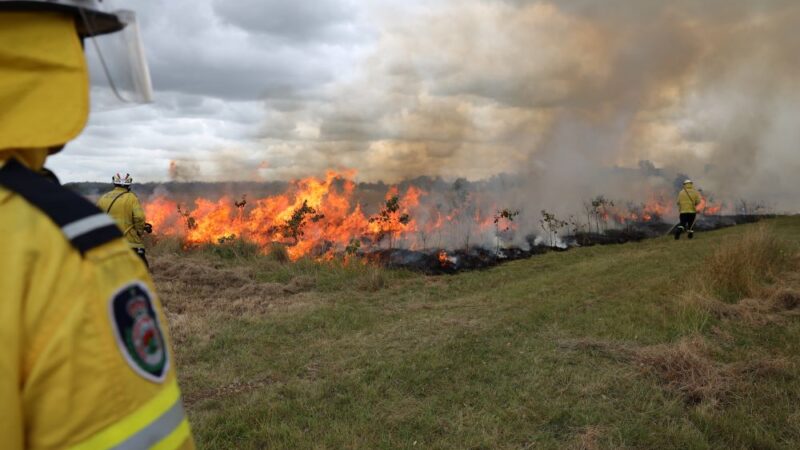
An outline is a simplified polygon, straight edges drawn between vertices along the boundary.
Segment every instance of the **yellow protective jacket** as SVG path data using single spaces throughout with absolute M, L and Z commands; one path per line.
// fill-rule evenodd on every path
M 687 183 L 681 190 L 678 195 L 678 199 L 677 203 L 680 213 L 697 213 L 696 208 L 701 202 L 701 197 L 700 193 L 696 191 L 691 183 Z
M 73 192 L 65 196 L 66 189 L 47 181 L 37 187 L 45 199 L 56 199 L 62 215 L 88 208 L 93 212 L 83 219 L 59 226 L 54 218 L 10 186 L 4 176 L 15 163 L 19 173 L 25 166 L 0 151 L 0 321 L 0 433 L 3 449 L 16 449 L 194 448 L 176 378 L 165 315 L 147 270 L 121 237 L 112 220 Z
M 107 213 L 114 219 L 122 231 L 124 236 L 132 248 L 144 248 L 143 240 L 145 221 L 145 215 L 137 196 L 124 187 L 115 187 L 113 190 L 101 196 L 97 203 L 98 208 Z

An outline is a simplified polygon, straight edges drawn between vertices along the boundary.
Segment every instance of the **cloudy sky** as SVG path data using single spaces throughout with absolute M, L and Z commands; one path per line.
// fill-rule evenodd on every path
M 323 173 L 326 169 L 355 168 L 359 179 L 393 181 L 415 175 L 479 178 L 502 172 L 554 173 L 562 177 L 586 177 L 598 166 L 634 166 L 643 159 L 680 168 L 719 191 L 761 190 L 788 198 L 798 191 L 800 87 L 800 4 L 794 1 L 678 0 L 668 2 L 563 0 L 556 2 L 525 0 L 314 0 L 289 2 L 278 0 L 146 0 L 115 5 L 137 8 L 156 95 L 153 105 L 94 111 L 84 134 L 49 163 L 65 181 L 106 180 L 115 171 L 127 171 L 140 181 L 179 179 L 226 180 L 281 179 Z

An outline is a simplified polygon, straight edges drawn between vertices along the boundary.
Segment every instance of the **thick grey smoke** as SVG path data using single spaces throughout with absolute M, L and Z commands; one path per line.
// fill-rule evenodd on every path
M 697 179 L 700 186 L 729 201 L 743 198 L 770 201 L 780 210 L 800 210 L 797 144 L 800 140 L 800 80 L 800 3 L 793 1 L 758 1 L 730 0 L 651 2 L 632 0 L 495 1 L 463 0 L 434 2 L 407 15 L 375 11 L 381 35 L 370 58 L 349 79 L 329 86 L 321 100 L 288 106 L 285 100 L 266 103 L 274 119 L 263 128 L 265 157 L 282 176 L 304 175 L 329 168 L 346 167 L 358 169 L 360 179 L 394 181 L 414 175 L 480 178 L 503 172 L 526 174 L 526 185 L 508 191 L 507 203 L 535 203 L 551 210 L 599 194 L 639 201 L 655 189 L 672 189 L 672 176 L 681 171 Z M 609 170 L 613 166 L 636 167 L 644 159 L 672 169 L 659 177 Z M 307 164 L 281 172 L 281 158 L 300 158 Z

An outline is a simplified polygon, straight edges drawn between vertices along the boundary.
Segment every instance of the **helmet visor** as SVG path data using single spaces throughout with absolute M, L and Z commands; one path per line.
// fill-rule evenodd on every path
M 134 12 L 126 10 L 120 10 L 113 12 L 125 27 L 117 32 L 92 36 L 91 32 L 96 25 L 92 17 L 82 12 L 81 17 L 91 36 L 86 38 L 89 42 L 84 45 L 93 49 L 87 49 L 87 58 L 93 85 L 107 87 L 120 102 L 127 103 L 148 103 L 152 101 L 153 94 L 150 76 L 139 31 L 138 23 Z

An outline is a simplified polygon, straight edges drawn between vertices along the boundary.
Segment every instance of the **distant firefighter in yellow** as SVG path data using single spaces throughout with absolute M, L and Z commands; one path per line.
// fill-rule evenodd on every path
M 113 189 L 102 196 L 98 201 L 97 206 L 113 218 L 122 231 L 123 235 L 133 250 L 143 261 L 148 266 L 143 240 L 144 232 L 152 232 L 152 227 L 146 223 L 144 211 L 137 196 L 130 190 L 133 180 L 129 174 L 122 176 L 118 173 L 112 177 Z
M 696 219 L 697 207 L 701 202 L 702 198 L 700 193 L 694 189 L 692 180 L 686 179 L 683 183 L 682 188 L 678 194 L 677 204 L 679 208 L 679 223 L 675 230 L 674 239 L 679 240 L 683 232 L 687 232 L 688 238 L 692 239 L 694 235 L 693 227 Z
M 95 36 L 124 39 L 126 44 L 102 55 L 108 81 L 120 99 L 132 100 L 111 74 L 113 67 L 127 67 L 138 80 L 144 100 L 151 94 L 147 67 L 135 64 L 144 62 L 134 13 L 129 11 L 105 11 L 97 0 L 0 1 L 0 250 L 0 320 L 0 449 L 22 449 L 195 448 L 183 407 L 164 313 L 145 265 L 132 253 L 114 221 L 85 198 L 64 187 L 42 170 L 49 155 L 57 152 L 82 132 L 89 114 L 89 75 L 83 49 L 93 49 Z

